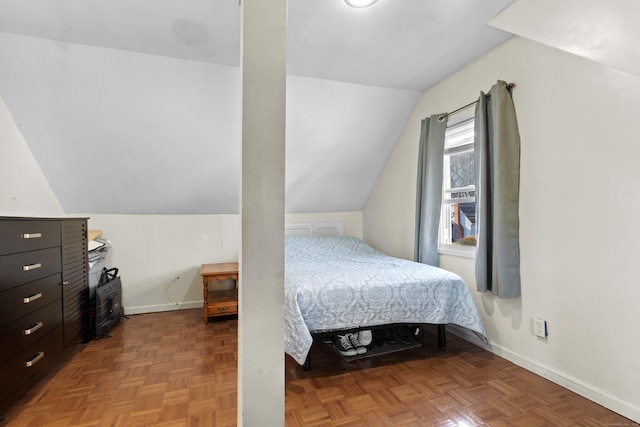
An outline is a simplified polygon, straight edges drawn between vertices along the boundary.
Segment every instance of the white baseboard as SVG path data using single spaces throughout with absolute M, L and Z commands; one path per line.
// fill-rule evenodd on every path
M 158 312 L 178 310 L 186 309 L 199 308 L 203 308 L 203 301 L 186 301 L 184 302 L 163 304 L 143 306 L 134 306 L 124 307 L 125 315 L 131 315 Z
M 447 325 L 446 330 L 451 333 L 515 364 L 547 379 L 559 385 L 596 403 L 636 422 L 640 424 L 640 406 L 622 400 L 568 375 L 554 370 L 530 359 L 515 353 L 501 346 L 493 344 L 485 344 L 469 330 L 453 325 Z

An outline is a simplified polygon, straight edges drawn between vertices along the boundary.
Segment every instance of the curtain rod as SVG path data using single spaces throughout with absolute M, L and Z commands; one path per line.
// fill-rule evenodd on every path
M 465 105 L 452 111 L 453 112 L 446 113 L 438 117 L 438 121 L 442 122 L 447 117 L 451 115 L 455 114 L 468 108 L 476 104 L 477 104 L 478 101 L 476 100 Z M 507 90 L 511 91 L 513 87 L 516 87 L 515 83 L 510 83 L 506 85 Z

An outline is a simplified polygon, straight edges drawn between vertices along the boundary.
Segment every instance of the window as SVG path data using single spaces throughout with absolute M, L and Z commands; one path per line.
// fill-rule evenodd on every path
M 440 227 L 440 249 L 458 249 L 471 251 L 472 247 L 476 246 L 476 211 L 475 188 L 474 147 L 474 119 L 472 118 L 449 126 L 445 133 L 445 143 L 443 175 L 443 200 Z

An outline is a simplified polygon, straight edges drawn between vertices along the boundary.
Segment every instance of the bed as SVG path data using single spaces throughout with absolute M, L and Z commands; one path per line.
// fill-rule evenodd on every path
M 439 268 L 388 256 L 374 249 L 358 238 L 350 236 L 328 236 L 286 235 L 285 240 L 285 352 L 306 369 L 310 369 L 308 356 L 313 342 L 313 335 L 332 331 L 353 330 L 392 324 L 455 324 L 469 329 L 486 342 L 486 333 L 467 286 L 458 275 Z

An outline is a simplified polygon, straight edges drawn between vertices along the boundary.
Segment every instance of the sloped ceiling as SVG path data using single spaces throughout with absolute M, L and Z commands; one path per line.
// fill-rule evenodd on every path
M 240 85 L 239 58 L 240 10 L 237 0 L 115 0 L 106 2 L 98 0 L 0 0 L 0 95 L 6 103 L 66 213 L 122 213 L 161 214 L 234 213 L 238 211 L 240 152 Z M 510 34 L 485 25 L 513 0 L 380 0 L 370 9 L 350 9 L 340 0 L 289 0 L 286 208 L 288 212 L 346 211 L 361 210 L 422 89 L 427 88 L 509 38 Z
M 489 25 L 614 68 L 640 77 L 640 24 L 640 3 L 636 0 L 611 0 L 604 2 L 593 0 L 520 0 L 489 21 Z

